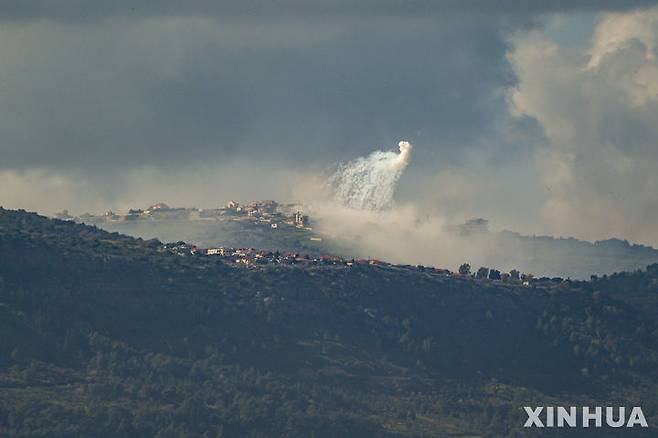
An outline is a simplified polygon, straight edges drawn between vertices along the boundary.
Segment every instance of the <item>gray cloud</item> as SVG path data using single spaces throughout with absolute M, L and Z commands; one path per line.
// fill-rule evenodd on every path
M 2 168 L 41 166 L 68 167 L 155 164 L 246 158 L 318 163 L 351 157 L 396 142 L 399 137 L 413 138 L 420 145 L 421 163 L 446 154 L 455 160 L 464 148 L 487 148 L 483 138 L 497 138 L 502 145 L 505 114 L 497 110 L 506 103 L 502 89 L 515 80 L 504 54 L 508 49 L 503 32 L 504 18 L 379 19 L 365 24 L 357 20 L 317 21 L 311 20 L 255 23 L 184 17 L 135 20 L 117 19 L 100 23 L 71 25 L 43 21 L 0 28 L 0 94 L 5 104 L 0 110 L 0 125 L 4 133 Z
M 68 21 L 84 21 L 104 19 L 111 17 L 130 17 L 134 18 L 196 16 L 228 18 L 242 18 L 265 17 L 269 19 L 285 17 L 307 18 L 312 17 L 371 17 L 376 16 L 415 17 L 457 12 L 483 13 L 529 14 L 549 12 L 623 10 L 649 6 L 656 3 L 651 0 L 627 0 L 622 2 L 617 0 L 538 0 L 532 1 L 510 0 L 362 0 L 357 2 L 346 0 L 313 1 L 295 0 L 272 1 L 266 0 L 230 1 L 194 0 L 151 0 L 147 1 L 119 0 L 108 2 L 99 2 L 91 0 L 69 0 L 58 2 L 46 0 L 34 0 L 22 2 L 5 3 L 0 8 L 0 20 L 25 20 L 46 19 Z

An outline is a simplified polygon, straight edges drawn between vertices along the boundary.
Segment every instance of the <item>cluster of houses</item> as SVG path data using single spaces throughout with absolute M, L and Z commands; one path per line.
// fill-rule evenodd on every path
M 286 225 L 304 229 L 311 231 L 312 230 L 309 226 L 309 216 L 303 215 L 300 211 L 296 211 L 291 215 L 285 213 L 292 208 L 294 204 L 287 204 L 283 205 L 271 200 L 263 200 L 244 205 L 236 201 L 230 201 L 226 206 L 224 211 L 238 217 L 242 216 L 258 222 L 270 223 L 271 228 L 276 229 L 281 225 Z
M 106 212 L 104 215 L 112 220 L 126 221 L 144 219 L 186 219 L 194 216 L 198 217 L 199 210 L 195 209 L 179 208 L 173 208 L 164 203 L 160 202 L 150 206 L 144 210 L 140 209 L 130 209 L 126 215 L 116 215 L 110 211 Z
M 148 220 L 229 220 L 249 221 L 266 226 L 272 229 L 277 229 L 282 226 L 288 226 L 311 231 L 309 217 L 297 210 L 298 206 L 294 204 L 280 204 L 272 200 L 262 200 L 242 205 L 236 201 L 230 201 L 224 208 L 210 209 L 184 208 L 173 208 L 164 203 L 160 202 L 154 204 L 145 209 L 139 208 L 133 208 L 124 213 L 119 213 L 109 210 L 101 215 L 83 214 L 78 217 L 71 216 L 67 210 L 55 214 L 56 218 L 64 220 L 73 220 L 91 224 L 99 224 L 111 222 L 126 222 Z
M 464 264 L 457 273 L 447 269 L 418 265 L 405 265 L 393 264 L 375 259 L 348 259 L 333 255 L 310 256 L 292 252 L 285 252 L 261 250 L 250 248 L 213 247 L 204 249 L 181 241 L 179 242 L 164 244 L 164 249 L 181 256 L 219 257 L 224 261 L 236 266 L 249 267 L 256 267 L 266 265 L 295 265 L 302 267 L 317 265 L 328 265 L 352 267 L 357 266 L 377 266 L 419 271 L 454 278 L 468 278 L 487 281 L 517 284 L 527 287 L 539 286 L 544 287 L 554 286 L 570 280 L 565 280 L 559 277 L 551 278 L 544 277 L 535 278 L 530 274 L 522 274 L 515 270 L 508 273 L 502 273 L 496 269 L 481 268 L 474 272 L 470 272 L 470 266 L 466 269 Z
M 236 201 L 230 201 L 219 215 L 228 215 L 237 219 L 245 219 L 268 226 L 273 229 L 278 229 L 283 219 L 282 215 L 278 212 L 278 203 L 271 200 L 266 200 L 262 201 L 257 201 L 250 204 L 242 205 Z
M 249 204 L 243 205 L 236 201 L 232 200 L 226 204 L 226 209 L 233 210 L 238 213 L 243 213 L 254 216 L 255 215 L 265 215 L 272 214 L 276 213 L 279 205 L 276 201 L 270 200 L 266 200 L 256 201 Z
M 337 256 L 331 255 L 311 256 L 307 254 L 305 255 L 293 252 L 282 252 L 276 251 L 258 250 L 254 248 L 241 248 L 217 247 L 202 249 L 190 244 L 181 241 L 179 242 L 164 244 L 165 249 L 181 256 L 194 255 L 199 256 L 220 257 L 224 260 L 237 265 L 250 266 L 273 264 L 296 265 L 342 265 L 346 266 L 361 265 L 377 265 L 390 266 L 390 264 L 382 261 L 370 259 L 351 259 L 347 260 Z
M 199 218 L 201 210 L 193 208 L 173 208 L 164 203 L 160 202 L 150 206 L 146 209 L 136 208 L 129 209 L 126 213 L 117 213 L 111 210 L 107 211 L 101 215 L 96 215 L 88 213 L 84 213 L 79 216 L 75 217 L 69 214 L 67 210 L 55 214 L 54 218 L 65 220 L 70 220 L 92 224 L 97 224 L 111 222 L 123 222 L 154 219 L 192 219 Z
M 302 266 L 317 265 L 356 266 L 360 265 L 393 267 L 411 269 L 450 276 L 461 276 L 460 274 L 444 269 L 419 265 L 396 265 L 376 259 L 348 259 L 333 255 L 311 256 L 307 254 L 303 255 L 295 252 L 285 252 L 261 250 L 253 248 L 245 248 L 215 247 L 203 249 L 181 241 L 164 245 L 165 249 L 181 256 L 197 256 L 220 257 L 225 261 L 237 265 L 249 267 L 263 265 L 298 265 Z

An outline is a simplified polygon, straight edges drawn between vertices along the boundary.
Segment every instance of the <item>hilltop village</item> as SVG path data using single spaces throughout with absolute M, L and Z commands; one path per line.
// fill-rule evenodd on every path
M 54 218 L 93 225 L 143 223 L 150 221 L 214 221 L 235 222 L 247 225 L 256 225 L 273 230 L 304 231 L 308 234 L 307 239 L 313 242 L 322 242 L 322 237 L 313 233 L 310 217 L 302 212 L 305 207 L 295 203 L 281 203 L 271 200 L 262 200 L 244 204 L 231 200 L 224 207 L 213 209 L 171 207 L 161 201 L 144 209 L 140 208 L 132 208 L 124 213 L 119 213 L 109 210 L 101 215 L 86 213 L 76 216 L 71 215 L 68 210 L 64 210 L 54 215 Z M 469 220 L 459 225 L 448 226 L 445 230 L 461 236 L 467 236 L 488 233 L 488 221 L 481 218 Z
M 270 200 L 262 200 L 246 204 L 231 200 L 223 207 L 215 209 L 173 208 L 162 202 L 156 203 L 145 209 L 131 209 L 122 215 L 109 210 L 102 215 L 83 214 L 74 218 L 65 210 L 54 217 L 60 219 L 99 225 L 110 223 L 125 223 L 151 221 L 232 221 L 259 226 L 274 232 L 303 232 L 307 239 L 317 243 L 322 242 L 322 237 L 314 234 L 309 216 L 302 213 L 300 204 L 285 204 Z M 301 254 L 293 251 L 274 251 L 252 248 L 237 248 L 225 246 L 213 246 L 205 248 L 182 241 L 163 244 L 163 250 L 182 256 L 218 257 L 230 265 L 253 268 L 271 265 L 294 265 L 300 267 L 319 265 L 329 265 L 350 267 L 363 265 L 410 269 L 446 276 L 466 278 L 467 277 L 496 282 L 511 282 L 529 286 L 535 285 L 539 282 L 557 284 L 563 281 L 561 277 L 535 279 L 532 274 L 523 274 L 516 270 L 506 272 L 482 267 L 472 272 L 469 264 L 463 263 L 455 273 L 447 269 L 416 265 L 396 265 L 375 259 L 356 259 L 324 254 L 318 255 Z M 488 222 L 483 219 L 473 219 L 451 230 L 463 236 L 488 232 Z
M 471 272 L 471 266 L 467 263 L 462 264 L 456 273 L 448 269 L 420 265 L 394 264 L 375 259 L 349 259 L 333 255 L 312 256 L 293 252 L 285 252 L 261 250 L 253 248 L 238 248 L 222 247 L 200 248 L 182 241 L 172 243 L 163 244 L 163 250 L 183 257 L 187 256 L 219 258 L 226 263 L 237 267 L 254 268 L 262 268 L 275 265 L 279 266 L 284 265 L 305 268 L 316 266 L 331 266 L 353 268 L 361 266 L 378 267 L 386 269 L 413 271 L 453 278 L 472 279 L 489 282 L 516 284 L 528 287 L 553 287 L 566 283 L 571 283 L 571 280 L 560 277 L 546 277 L 536 278 L 531 274 L 522 273 L 517 270 L 502 272 L 496 269 L 483 267 Z
M 116 213 L 110 210 L 101 215 L 96 215 L 89 213 L 85 213 L 78 216 L 71 216 L 67 209 L 53 216 L 58 219 L 80 221 L 93 223 L 108 222 L 122 222 L 152 220 L 205 220 L 221 218 L 229 218 L 240 219 L 247 218 L 264 223 L 270 224 L 272 228 L 277 228 L 280 222 L 298 226 L 306 226 L 308 222 L 308 216 L 302 215 L 297 204 L 281 204 L 272 200 L 262 200 L 243 205 L 236 201 L 230 201 L 223 207 L 215 209 L 208 209 L 171 207 L 161 201 L 146 208 L 132 208 L 124 213 Z
M 313 230 L 310 224 L 309 216 L 302 213 L 301 208 L 298 204 L 284 204 L 271 200 L 262 200 L 243 205 L 236 201 L 230 201 L 223 207 L 215 209 L 181 208 L 171 207 L 164 203 L 160 202 L 154 204 L 145 209 L 138 208 L 130 209 L 125 213 L 116 213 L 110 210 L 101 215 L 96 215 L 85 213 L 79 216 L 73 216 L 66 210 L 56 214 L 55 219 L 68 220 L 94 225 L 99 225 L 111 223 L 124 223 L 152 221 L 231 221 L 263 226 L 272 230 L 287 229 L 303 230 L 309 233 L 309 240 L 321 242 L 322 238 L 311 233 Z
M 222 246 L 206 248 L 202 248 L 182 241 L 171 243 L 167 243 L 162 246 L 162 250 L 184 257 L 188 256 L 220 258 L 224 262 L 237 267 L 254 268 L 260 268 L 269 265 L 285 265 L 306 268 L 317 266 L 340 266 L 349 268 L 362 266 L 379 267 L 389 269 L 415 271 L 455 278 L 468 278 L 485 281 L 518 284 L 527 287 L 549 287 L 572 281 L 558 277 L 551 278 L 547 277 L 536 278 L 531 274 L 522 273 L 516 269 L 505 273 L 493 268 L 481 267 L 472 273 L 470 264 L 466 263 L 462 264 L 456 273 L 448 269 L 420 265 L 394 264 L 376 259 L 346 258 L 334 255 L 326 255 L 314 256 L 292 252 L 286 252 L 262 250 L 254 248 L 235 248 Z

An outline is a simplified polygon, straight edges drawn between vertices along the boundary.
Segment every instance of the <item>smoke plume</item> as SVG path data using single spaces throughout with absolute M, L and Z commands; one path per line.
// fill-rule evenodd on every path
M 399 153 L 388 151 L 375 151 L 367 157 L 361 157 L 348 163 L 339 165 L 338 170 L 330 177 L 329 184 L 334 189 L 336 202 L 350 209 L 361 210 L 380 211 L 391 207 L 396 184 L 402 173 L 408 164 L 411 156 L 412 145 L 406 141 L 399 141 Z

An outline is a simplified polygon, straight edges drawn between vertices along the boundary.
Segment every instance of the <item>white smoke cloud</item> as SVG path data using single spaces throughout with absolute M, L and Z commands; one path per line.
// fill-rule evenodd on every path
M 375 151 L 367 157 L 361 157 L 348 163 L 339 165 L 338 169 L 330 179 L 329 184 L 335 189 L 335 199 L 340 205 L 358 210 L 368 210 L 377 211 L 390 208 L 392 204 L 395 187 L 402 173 L 410 161 L 412 146 L 408 141 L 399 141 L 399 154 L 389 151 Z
M 413 204 L 396 204 L 393 208 L 383 211 L 359 210 L 330 203 L 310 206 L 310 213 L 314 220 L 314 227 L 338 246 L 336 250 L 360 257 L 378 259 L 394 263 L 419 264 L 455 268 L 471 255 L 480 253 L 467 240 L 461 239 L 456 235 L 445 231 L 446 222 L 437 214 L 423 216 Z
M 409 163 L 411 157 L 412 145 L 407 141 L 400 141 L 398 144 L 399 149 L 399 153 L 396 159 L 393 163 L 394 170 L 401 172 Z
M 336 252 L 358 257 L 379 259 L 394 263 L 407 264 L 419 264 L 455 269 L 466 260 L 476 263 L 484 263 L 491 260 L 493 246 L 488 243 L 491 239 L 482 235 L 475 239 L 465 238 L 451 228 L 445 216 L 434 210 L 420 209 L 418 203 L 397 203 L 393 200 L 397 183 L 411 160 L 412 144 L 401 140 L 398 144 L 399 152 L 377 151 L 342 165 L 329 179 L 329 188 L 334 190 L 328 194 L 313 180 L 303 185 L 308 188 L 305 199 L 316 200 L 305 207 L 312 217 L 316 231 L 326 237 Z M 490 250 L 483 251 L 484 246 Z
M 406 263 L 453 267 L 458 265 L 469 251 L 465 241 L 454 234 L 446 232 L 446 222 L 439 214 L 422 215 L 415 204 L 401 204 L 393 202 L 396 186 L 403 172 L 409 164 L 413 147 L 408 141 L 399 141 L 398 146 L 399 152 L 385 151 L 376 151 L 365 157 L 361 157 L 339 166 L 338 170 L 329 178 L 329 184 L 322 187 L 315 180 L 303 184 L 307 189 L 304 198 L 312 202 L 305 207 L 313 218 L 315 229 L 328 239 L 335 246 L 334 250 L 359 257 L 380 259 L 396 263 Z

